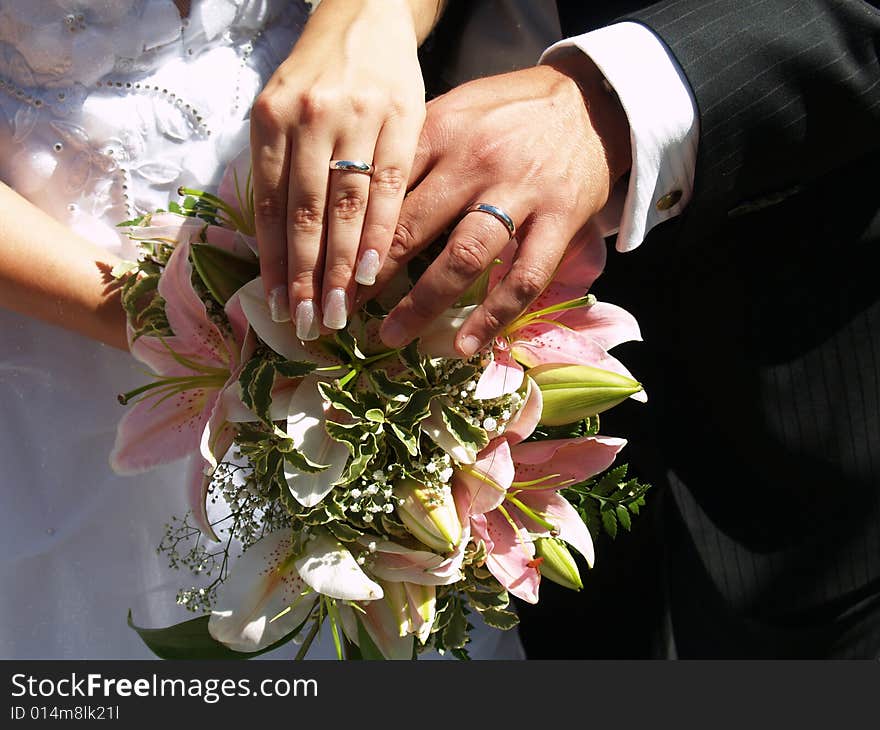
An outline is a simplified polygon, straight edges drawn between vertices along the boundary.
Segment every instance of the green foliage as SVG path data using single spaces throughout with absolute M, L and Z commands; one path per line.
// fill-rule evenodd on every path
M 652 485 L 640 483 L 636 478 L 627 479 L 628 466 L 623 464 L 609 470 L 599 476 L 562 490 L 561 494 L 574 506 L 592 535 L 596 536 L 603 531 L 613 539 L 617 536 L 620 527 L 630 532 L 632 523 L 632 516 L 639 514 L 640 509 L 645 503 L 644 495 Z
M 489 439 L 485 430 L 471 424 L 461 413 L 449 406 L 443 405 L 441 411 L 443 420 L 453 438 L 462 446 L 477 452 L 484 448 L 488 443 Z
M 303 624 L 278 641 L 257 652 L 247 653 L 233 651 L 213 638 L 208 631 L 209 616 L 203 616 L 174 625 L 161 628 L 145 628 L 134 625 L 130 610 L 127 621 L 130 628 L 135 630 L 150 650 L 159 658 L 166 659 L 217 660 L 245 660 L 276 649 L 293 639 L 302 630 Z
M 265 347 L 257 350 L 241 371 L 239 378 L 242 402 L 249 408 L 267 425 L 271 425 L 271 408 L 272 400 L 271 393 L 276 375 L 289 378 L 302 377 L 311 373 L 316 367 L 315 363 L 287 360 Z
M 197 274 L 211 295 L 223 307 L 236 291 L 259 275 L 259 266 L 256 260 L 247 260 L 211 245 L 205 244 L 192 244 L 190 256 Z
M 468 640 L 468 632 L 472 627 L 467 620 L 468 609 L 462 596 L 456 591 L 450 591 L 437 599 L 437 609 L 435 621 L 432 630 L 433 647 L 441 652 L 457 650 L 464 651 Z
M 126 278 L 121 290 L 121 302 L 133 331 L 133 341 L 144 335 L 166 337 L 173 335 L 165 311 L 165 301 L 157 290 L 162 269 L 154 263 L 147 261 L 139 264 Z

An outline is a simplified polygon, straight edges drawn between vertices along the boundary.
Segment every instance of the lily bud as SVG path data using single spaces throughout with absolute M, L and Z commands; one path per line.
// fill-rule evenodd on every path
M 539 567 L 542 576 L 564 587 L 577 591 L 581 590 L 583 586 L 575 560 L 564 543 L 556 538 L 541 538 L 535 540 L 536 556 L 543 559 Z
M 528 374 L 537 384 L 541 390 L 543 405 L 540 424 L 552 426 L 567 424 L 592 416 L 609 409 L 643 390 L 641 384 L 631 378 L 610 371 L 583 365 L 544 364 L 529 370 Z
M 421 484 L 412 479 L 405 479 L 394 486 L 394 496 L 403 502 L 397 506 L 397 512 L 407 529 L 418 539 L 427 546 L 441 553 L 447 553 L 453 550 L 461 539 L 462 529 L 451 492 L 448 488 L 429 487 Z
M 430 635 L 433 624 L 436 617 L 436 587 L 432 585 L 424 585 L 406 582 L 402 584 L 405 590 L 409 607 L 411 632 L 416 635 L 420 642 L 424 644 Z
M 411 631 L 410 612 L 407 596 L 403 583 L 387 581 L 380 581 L 384 594 L 384 599 L 389 607 L 391 616 L 394 623 L 394 629 L 400 637 L 407 636 Z

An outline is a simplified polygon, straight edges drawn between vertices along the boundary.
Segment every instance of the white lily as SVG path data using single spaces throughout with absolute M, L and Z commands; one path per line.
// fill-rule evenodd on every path
M 325 532 L 316 533 L 307 543 L 305 552 L 298 557 L 292 555 L 292 534 L 285 529 L 270 534 L 248 549 L 218 591 L 217 601 L 209 621 L 209 632 L 218 641 L 236 651 L 252 653 L 265 648 L 281 639 L 302 624 L 309 616 L 320 594 L 343 600 L 373 601 L 383 597 L 382 588 L 364 574 L 349 551 L 340 543 Z
M 326 413 L 329 407 L 318 389 L 319 377 L 309 376 L 303 380 L 289 401 L 287 417 L 287 434 L 292 440 L 295 447 L 311 461 L 329 467 L 321 472 L 304 472 L 286 459 L 284 466 L 284 475 L 291 493 L 298 502 L 306 507 L 314 507 L 329 493 L 342 474 L 349 458 L 349 450 L 344 444 L 331 438 L 325 429 Z
M 209 620 L 208 629 L 213 638 L 235 651 L 252 653 L 271 645 L 298 627 L 308 618 L 318 597 L 300 576 L 290 558 L 292 536 L 290 532 L 282 530 L 266 536 L 244 553 L 227 579 L 218 590 L 216 605 Z
M 366 575 L 346 547 L 327 532 L 319 531 L 308 541 L 305 553 L 294 562 L 295 566 L 303 580 L 314 590 L 328 597 L 343 600 L 372 601 L 383 597 L 382 587 Z
M 304 342 L 296 337 L 293 325 L 289 322 L 279 323 L 272 320 L 263 289 L 262 279 L 258 277 L 237 291 L 247 321 L 262 341 L 277 353 L 292 361 L 309 361 L 324 366 L 340 364 L 321 349 L 315 342 Z M 327 372 L 328 377 L 333 373 Z
M 470 314 L 475 310 L 477 305 L 469 305 L 469 306 L 450 308 L 441 313 L 419 336 L 419 349 L 425 356 L 433 358 L 460 358 L 461 356 L 455 349 L 454 345 L 455 337 Z

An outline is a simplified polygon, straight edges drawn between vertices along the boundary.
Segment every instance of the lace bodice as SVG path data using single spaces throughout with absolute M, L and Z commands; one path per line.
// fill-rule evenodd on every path
M 91 240 L 126 254 L 124 241 L 114 230 L 114 224 L 166 205 L 181 184 L 207 188 L 217 183 L 224 164 L 245 143 L 247 114 L 256 95 L 278 63 L 287 56 L 309 13 L 306 0 L 193 0 L 186 19 L 172 0 L 0 0 L 0 178 L 53 216 Z

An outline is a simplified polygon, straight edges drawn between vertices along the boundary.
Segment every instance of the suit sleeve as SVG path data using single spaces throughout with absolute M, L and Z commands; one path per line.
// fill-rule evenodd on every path
M 726 215 L 751 200 L 787 194 L 865 155 L 880 148 L 880 11 L 875 5 L 857 0 L 714 0 L 677 0 L 657 4 L 626 18 L 646 25 L 667 45 L 686 77 L 698 109 L 700 128 L 695 183 L 689 214 L 696 217 Z

